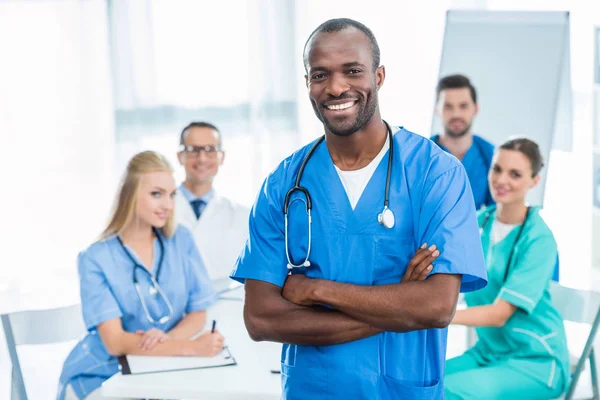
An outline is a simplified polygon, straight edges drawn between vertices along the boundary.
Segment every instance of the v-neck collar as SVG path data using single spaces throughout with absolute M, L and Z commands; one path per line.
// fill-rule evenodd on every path
M 319 199 L 325 199 L 333 216 L 343 230 L 358 233 L 365 228 L 368 223 L 377 221 L 377 216 L 383 207 L 389 150 L 385 153 L 369 180 L 354 209 L 352 209 L 349 198 L 334 164 L 325 142 L 322 142 L 316 150 L 305 171 L 307 181 L 300 185 L 310 184 L 309 191 L 320 191 Z M 313 206 L 319 207 L 320 203 Z M 329 182 L 325 186 L 323 182 Z
M 458 160 L 467 168 L 468 167 L 479 158 L 479 151 L 476 146 L 475 140 L 476 139 L 474 134 L 472 138 L 472 143 L 468 150 L 465 153 L 462 159 Z M 443 150 L 447 153 L 452 154 L 450 150 L 443 145 L 440 140 L 440 135 L 438 134 L 432 137 L 431 140 Z
M 148 271 L 146 264 L 142 262 L 141 258 L 139 256 L 133 248 L 123 243 L 123 245 L 132 257 L 137 264 L 145 269 L 153 275 L 155 275 L 161 255 L 160 252 L 160 247 L 158 243 L 158 238 L 153 238 L 153 250 L 152 269 Z M 129 259 L 129 257 L 125 256 L 126 257 Z

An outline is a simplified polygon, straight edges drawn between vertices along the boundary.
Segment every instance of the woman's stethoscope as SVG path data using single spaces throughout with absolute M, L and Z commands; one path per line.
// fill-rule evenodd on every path
M 309 190 L 299 185 L 305 168 L 317 147 L 325 140 L 325 134 L 313 145 L 304 159 L 301 165 L 295 181 L 295 185 L 287 192 L 284 202 L 284 235 L 286 256 L 288 261 L 287 268 L 289 269 L 307 267 L 311 265 L 309 259 L 312 241 L 312 231 L 311 227 L 312 223 L 311 213 L 312 207 L 312 202 Z M 308 220 L 308 244 L 306 257 L 302 263 L 298 264 L 294 264 L 291 258 L 288 245 L 288 213 L 290 204 L 297 200 L 305 203 Z M 388 229 L 394 228 L 395 223 L 395 218 L 393 212 L 388 208 L 389 202 L 389 193 L 393 156 L 393 136 L 391 128 L 387 122 L 383 121 L 386 126 L 389 139 L 389 152 L 384 201 L 384 206 L 382 211 L 378 215 L 378 223 Z M 305 199 L 298 197 L 290 201 L 291 196 L 296 191 L 303 192 Z
M 527 207 L 525 216 L 524 220 L 519 229 L 516 237 L 511 249 L 504 275 L 503 282 L 506 282 L 508 276 L 509 270 L 514 253 L 515 248 L 522 235 L 522 233 L 527 222 L 530 212 L 530 207 Z M 482 234 L 484 229 L 489 221 L 492 211 L 487 211 L 484 216 L 482 223 L 479 228 L 480 230 L 480 234 Z
M 146 317 L 151 324 L 164 324 L 170 320 L 174 313 L 172 306 L 167 297 L 158 283 L 159 276 L 163 262 L 164 256 L 164 243 L 158 231 L 154 228 L 152 228 L 153 231 L 158 240 L 160 248 L 160 256 L 159 263 L 156 270 L 156 280 L 150 271 L 138 263 L 125 246 L 119 236 L 117 236 L 119 243 L 129 258 L 134 263 L 133 274 L 133 282 Z M 152 284 L 149 288 L 149 294 L 153 297 L 159 294 L 169 310 L 168 315 L 164 315 L 157 320 L 152 317 L 150 313 L 143 295 L 141 291 L 139 283 L 137 279 L 136 271 L 139 267 L 148 274 Z

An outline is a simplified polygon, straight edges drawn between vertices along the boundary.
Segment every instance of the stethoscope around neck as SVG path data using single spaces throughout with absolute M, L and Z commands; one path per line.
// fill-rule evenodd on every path
M 133 282 L 144 312 L 148 321 L 152 324 L 165 324 L 171 319 L 174 313 L 173 308 L 170 302 L 158 282 L 159 276 L 164 258 L 164 243 L 159 233 L 156 228 L 152 228 L 153 232 L 158 240 L 160 248 L 160 256 L 159 263 L 156 270 L 156 279 L 148 269 L 138 263 L 123 243 L 119 235 L 116 236 L 120 245 L 134 265 L 133 272 Z M 148 276 L 151 282 L 151 285 L 148 290 L 151 297 L 159 296 L 166 305 L 169 311 L 167 315 L 164 315 L 157 320 L 153 318 L 149 310 L 136 275 L 136 272 L 138 268 L 143 270 Z
M 514 255 L 515 248 L 521 237 L 525 226 L 529 218 L 530 212 L 530 208 L 528 205 L 526 212 L 523 222 L 520 226 L 515 239 L 511 247 L 511 249 L 504 273 L 503 282 L 506 282 L 507 278 L 508 278 L 510 266 Z M 483 231 L 487 225 L 493 211 L 494 210 L 489 210 L 485 212 L 480 228 L 479 226 L 480 234 L 483 234 Z
M 326 139 L 324 134 L 310 149 L 303 161 L 297 174 L 294 186 L 286 193 L 283 210 L 284 216 L 284 235 L 286 256 L 288 261 L 287 268 L 290 269 L 308 267 L 312 264 L 309 260 L 311 250 L 312 238 L 312 219 L 311 215 L 312 205 L 312 201 L 309 190 L 301 185 L 301 181 L 306 165 L 319 145 Z M 307 252 L 304 261 L 299 264 L 294 264 L 290 255 L 288 242 L 288 218 L 289 206 L 295 201 L 302 201 L 305 205 L 308 222 L 308 241 Z M 385 121 L 383 121 L 386 126 L 389 140 L 389 151 L 385 191 L 384 203 L 382 211 L 378 215 L 378 223 L 388 229 L 392 229 L 395 224 L 395 217 L 393 213 L 389 208 L 389 192 L 393 158 L 393 135 L 390 125 Z M 296 192 L 300 192 L 305 196 L 291 199 L 291 196 Z

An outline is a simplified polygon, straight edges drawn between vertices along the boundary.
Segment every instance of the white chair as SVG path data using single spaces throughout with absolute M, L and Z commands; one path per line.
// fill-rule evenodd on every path
M 244 301 L 244 292 L 241 283 L 235 281 L 228 277 L 214 280 L 212 282 L 219 299 L 223 300 Z
M 55 309 L 44 310 L 26 311 L 4 314 L 0 316 L 5 334 L 8 351 L 12 362 L 12 377 L 11 400 L 28 400 L 17 351 L 17 345 L 29 345 L 59 343 L 77 339 L 87 332 L 82 317 L 81 304 L 69 306 Z
M 578 360 L 572 375 L 572 379 L 564 399 L 569 400 L 573 399 L 574 394 L 577 384 L 585 365 L 586 361 L 589 361 L 593 393 L 593 400 L 600 400 L 593 342 L 600 324 L 600 293 L 569 288 L 567 288 L 555 282 L 551 282 L 550 289 L 552 301 L 564 320 L 579 323 L 591 324 L 591 328 L 582 353 Z

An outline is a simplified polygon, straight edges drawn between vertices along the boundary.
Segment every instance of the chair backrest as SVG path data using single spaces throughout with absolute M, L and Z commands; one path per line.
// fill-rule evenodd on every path
M 583 370 L 586 362 L 589 361 L 594 399 L 600 398 L 600 392 L 596 370 L 596 366 L 593 345 L 600 323 L 600 293 L 589 291 L 567 288 L 555 282 L 550 282 L 550 290 L 552 301 L 564 320 L 573 322 L 590 324 L 591 328 L 581 355 L 578 360 L 572 373 L 571 380 L 567 392 L 564 397 L 567 400 L 573 399 L 576 387 Z
M 82 316 L 81 304 L 46 310 L 24 311 L 0 315 L 12 366 L 12 380 L 11 399 L 28 400 L 16 347 L 20 345 L 28 345 L 58 343 L 76 339 L 84 335 L 86 331 Z
M 550 291 L 552 302 L 559 312 L 564 320 L 574 322 L 592 324 L 600 306 L 600 293 L 589 291 L 570 288 L 565 287 L 555 282 L 550 282 Z
M 76 339 L 86 333 L 86 329 L 82 318 L 81 305 L 77 304 L 56 309 L 25 311 L 2 315 L 2 323 L 6 333 L 10 329 L 14 345 L 27 345 L 57 343 Z
M 236 289 L 243 285 L 236 281 L 235 281 L 228 277 L 222 278 L 213 280 L 212 282 L 216 292 L 219 295 L 229 292 Z

